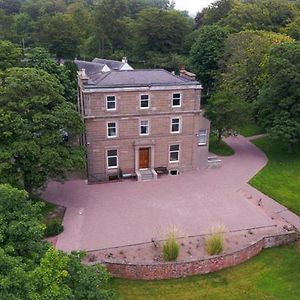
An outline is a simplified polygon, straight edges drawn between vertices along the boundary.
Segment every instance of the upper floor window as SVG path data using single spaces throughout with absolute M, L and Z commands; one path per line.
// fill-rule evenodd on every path
M 173 93 L 172 98 L 172 107 L 180 107 L 181 105 L 181 94 L 179 93 Z
M 114 96 L 107 96 L 106 99 L 106 109 L 109 110 L 116 110 L 116 97 Z
M 208 132 L 207 129 L 200 129 L 198 135 L 198 145 L 207 145 L 207 136 Z
M 148 109 L 150 106 L 149 99 L 149 95 L 141 95 L 140 98 L 140 108 L 143 109 Z
M 113 138 L 117 136 L 117 123 L 115 122 L 108 122 L 107 125 L 107 137 L 109 138 Z
M 180 148 L 179 144 L 173 144 L 175 145 L 170 145 L 169 152 L 169 160 L 171 163 L 175 162 L 179 162 L 179 154 Z
M 179 133 L 180 131 L 180 118 L 172 118 L 171 121 L 171 133 Z
M 141 120 L 140 123 L 140 135 L 148 135 L 149 133 L 149 121 L 147 120 Z
M 107 150 L 107 168 L 117 168 L 118 166 L 118 151 L 116 150 Z

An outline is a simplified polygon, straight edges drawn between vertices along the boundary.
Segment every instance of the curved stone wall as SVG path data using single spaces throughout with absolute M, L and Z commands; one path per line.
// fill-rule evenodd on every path
M 102 261 L 102 262 L 113 276 L 128 279 L 153 280 L 177 278 L 200 274 L 204 274 L 221 270 L 230 267 L 235 266 L 245 261 L 258 254 L 264 248 L 268 248 L 284 244 L 292 243 L 298 239 L 298 232 L 290 232 L 288 233 L 265 237 L 244 248 L 239 249 L 233 252 L 207 258 L 203 259 L 197 259 L 179 262 L 154 262 L 150 264 L 136 263 L 126 263 L 115 261 Z

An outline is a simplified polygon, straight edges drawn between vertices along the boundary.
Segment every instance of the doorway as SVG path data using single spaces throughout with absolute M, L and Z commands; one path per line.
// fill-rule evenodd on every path
M 149 167 L 149 163 L 150 159 L 149 161 L 150 148 L 140 148 L 139 151 L 139 169 L 148 169 Z

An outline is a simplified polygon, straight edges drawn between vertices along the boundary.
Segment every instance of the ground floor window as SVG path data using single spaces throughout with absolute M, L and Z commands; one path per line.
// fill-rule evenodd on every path
M 208 133 L 207 129 L 200 129 L 198 135 L 198 145 L 207 145 L 207 131 Z
M 115 148 L 115 150 L 107 150 L 107 167 L 110 168 L 117 168 L 118 166 L 118 152 Z
M 179 154 L 180 146 L 177 144 L 173 144 L 175 145 L 170 145 L 169 152 L 169 161 L 172 162 L 178 162 L 179 160 Z

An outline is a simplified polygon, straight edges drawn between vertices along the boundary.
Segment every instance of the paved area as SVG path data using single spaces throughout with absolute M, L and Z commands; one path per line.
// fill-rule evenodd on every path
M 57 247 L 66 251 L 81 249 L 90 250 L 109 248 L 147 242 L 153 237 L 160 237 L 171 226 L 176 226 L 183 236 L 191 236 L 208 233 L 211 227 L 218 224 L 224 224 L 230 231 L 271 226 L 275 226 L 275 221 L 268 215 L 262 207 L 254 203 L 265 196 L 245 183 L 267 163 L 265 155 L 245 138 L 239 136 L 227 138 L 227 142 L 235 151 L 235 155 L 222 159 L 222 167 L 203 171 L 188 172 L 178 176 L 164 176 L 155 181 L 140 182 L 128 181 L 91 185 L 86 185 L 83 180 L 73 180 L 62 184 L 55 182 L 51 182 L 44 194 L 45 199 L 67 207 L 64 222 L 65 230 L 58 238 Z M 270 199 L 273 203 L 275 210 L 283 211 L 284 207 Z M 249 196 L 252 192 L 254 196 Z

